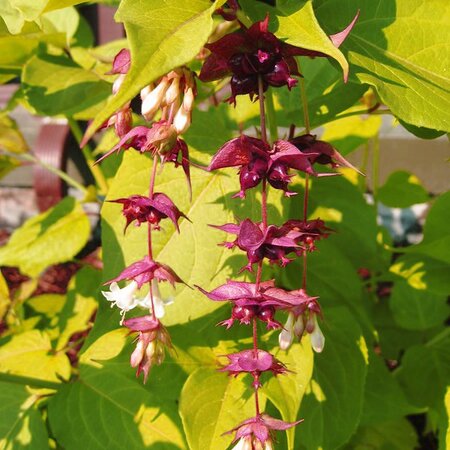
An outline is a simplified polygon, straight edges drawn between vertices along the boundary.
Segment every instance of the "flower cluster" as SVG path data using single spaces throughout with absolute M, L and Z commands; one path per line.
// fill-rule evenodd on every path
M 253 326 L 253 348 L 226 355 L 228 362 L 219 369 L 232 376 L 251 374 L 253 381 L 256 414 L 235 427 L 234 450 L 273 449 L 273 430 L 286 430 L 300 422 L 286 422 L 270 417 L 259 410 L 258 390 L 262 387 L 260 375 L 266 372 L 276 376 L 288 374 L 289 368 L 269 352 L 258 347 L 258 322 L 264 323 L 268 330 L 279 330 L 279 345 L 282 350 L 287 350 L 295 339 L 300 340 L 304 334 L 309 334 L 313 351 L 322 352 L 325 340 L 317 320 L 322 315 L 318 297 L 309 295 L 306 290 L 307 270 L 307 254 L 316 250 L 316 241 L 327 237 L 331 231 L 320 218 L 307 220 L 309 176 L 320 177 L 339 174 L 316 169 L 321 165 L 327 165 L 333 169 L 344 166 L 356 169 L 329 143 L 319 140 L 307 130 L 306 134 L 286 140 L 279 140 L 269 143 L 266 129 L 264 93 L 270 86 L 291 88 L 298 82 L 294 77 L 300 75 L 294 56 L 326 56 L 319 53 L 293 46 L 281 41 L 268 30 L 269 17 L 247 28 L 240 24 L 240 29 L 206 45 L 211 54 L 206 58 L 199 77 L 203 81 L 214 81 L 230 75 L 231 96 L 229 102 L 234 103 L 237 95 L 257 96 L 260 102 L 261 120 L 261 137 L 254 137 L 243 134 L 223 144 L 214 155 L 207 169 L 211 171 L 234 167 L 238 168 L 240 189 L 233 197 L 244 199 L 248 190 L 261 186 L 262 192 L 261 220 L 256 222 L 247 217 L 238 222 L 210 226 L 235 236 L 234 240 L 220 243 L 228 249 L 238 248 L 246 254 L 247 263 L 241 270 L 253 271 L 257 265 L 255 282 L 229 280 L 209 292 L 198 286 L 199 290 L 212 301 L 223 301 L 231 303 L 231 316 L 219 323 L 229 329 L 236 323 Z M 286 197 L 298 194 L 289 188 L 293 178 L 299 172 L 306 178 L 303 218 L 286 220 L 282 225 L 269 224 L 267 216 L 267 191 L 269 187 L 283 191 Z M 277 286 L 275 280 L 262 280 L 262 269 L 264 260 L 284 267 L 296 258 L 303 259 L 303 271 L 300 289 L 290 290 Z M 331 37 L 332 42 L 338 47 L 353 27 L 354 21 L 343 32 Z M 278 313 L 288 313 L 285 326 L 275 318 Z
M 127 197 L 109 200 L 122 206 L 122 213 L 125 219 L 125 231 L 132 222 L 137 226 L 146 223 L 148 227 L 148 254 L 140 260 L 129 265 L 118 275 L 104 284 L 109 285 L 109 291 L 103 291 L 103 296 L 121 311 L 121 325 L 138 334 L 136 347 L 131 356 L 131 366 L 137 368 L 137 376 L 143 373 L 145 383 L 151 367 L 159 364 L 163 361 L 166 348 L 171 348 L 170 336 L 160 320 L 164 316 L 165 306 L 171 303 L 171 299 L 162 299 L 159 290 L 159 283 L 168 282 L 172 285 L 183 282 L 172 268 L 154 259 L 151 239 L 152 231 L 161 229 L 160 221 L 168 218 L 179 232 L 179 222 L 181 218 L 189 220 L 166 194 L 154 191 L 157 163 L 170 162 L 183 167 L 190 188 L 190 176 L 188 147 L 180 135 L 187 130 L 191 122 L 191 117 L 196 88 L 193 75 L 187 68 L 177 68 L 141 91 L 141 115 L 149 124 L 133 127 L 132 119 L 131 102 L 125 103 L 102 127 L 113 127 L 120 141 L 114 147 L 99 159 L 97 163 L 117 151 L 133 148 L 141 153 L 150 153 L 153 157 L 153 167 L 150 178 L 148 195 L 131 195 Z M 124 48 L 115 57 L 112 70 L 108 74 L 118 75 L 113 84 L 113 96 L 119 91 L 130 68 L 130 52 Z M 125 313 L 137 307 L 147 309 L 150 314 L 125 320 Z M 139 293 L 147 285 L 148 291 L 145 295 Z M 128 282 L 122 289 L 118 283 Z
M 127 103 L 109 119 L 102 127 L 109 127 L 114 125 L 119 141 L 114 147 L 97 160 L 97 164 L 115 152 L 132 148 L 142 153 L 150 152 L 153 156 L 158 155 L 162 163 L 171 162 L 177 167 L 181 165 L 185 173 L 190 189 L 190 174 L 188 146 L 180 136 L 188 129 L 191 123 L 193 104 L 197 93 L 194 77 L 191 71 L 186 68 L 179 68 L 170 72 L 155 83 L 145 87 L 141 91 L 141 115 L 150 125 L 132 127 L 132 118 L 130 102 Z M 130 54 L 128 50 L 122 49 L 115 58 L 110 74 L 119 74 L 113 85 L 113 94 L 117 93 L 121 86 L 130 67 Z

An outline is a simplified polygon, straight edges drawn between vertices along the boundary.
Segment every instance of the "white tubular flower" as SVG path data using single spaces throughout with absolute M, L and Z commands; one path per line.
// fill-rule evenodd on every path
M 234 446 L 232 450 L 252 450 L 252 444 L 250 439 L 247 436 L 245 437 L 240 438 L 236 445 Z
M 295 322 L 294 327 L 294 333 L 296 337 L 300 340 L 305 330 L 305 326 L 304 322 L 303 317 L 304 316 L 300 315 Z
M 291 313 L 289 313 L 288 318 L 284 327 L 284 328 L 279 335 L 279 345 L 282 350 L 287 350 L 292 344 L 294 336 L 294 315 Z
M 112 93 L 115 95 L 119 90 L 125 79 L 125 74 L 119 74 L 115 81 L 114 82 L 112 88 Z
M 183 102 L 183 108 L 187 111 L 191 111 L 193 106 L 194 98 L 193 88 L 188 88 L 185 93 L 184 95 Z
M 167 89 L 169 85 L 169 80 L 163 79 L 157 86 L 144 97 L 142 101 L 141 112 L 146 120 L 151 120 L 157 111 L 160 107 L 165 95 Z
M 311 333 L 311 345 L 314 351 L 318 353 L 322 352 L 325 342 L 325 338 L 318 324 L 317 317 L 314 313 L 314 328 L 312 332 Z
M 173 303 L 173 298 L 171 297 L 162 300 L 157 281 L 153 279 L 152 284 L 153 302 L 155 310 L 154 312 L 155 316 L 159 319 L 163 317 L 165 313 L 165 306 L 169 305 L 169 304 Z M 144 308 L 151 309 L 152 305 L 150 296 L 150 292 L 142 299 L 138 300 L 138 305 Z
M 116 282 L 111 283 L 109 287 L 110 291 L 102 291 L 103 296 L 109 301 L 112 302 L 111 307 L 115 305 L 121 310 L 121 319 L 120 324 L 122 324 L 124 317 L 126 312 L 134 308 L 138 305 L 138 301 L 135 296 L 136 291 L 138 286 L 137 282 L 133 280 L 128 285 L 121 289 Z
M 189 112 L 184 109 L 183 104 L 178 110 L 175 116 L 173 121 L 173 125 L 175 128 L 177 132 L 177 134 L 183 134 L 189 127 L 191 123 L 191 114 L 189 110 Z
M 170 105 L 175 102 L 178 98 L 180 94 L 179 86 L 180 80 L 180 78 L 176 77 L 171 80 L 171 83 L 169 87 L 166 92 L 164 101 L 166 105 Z

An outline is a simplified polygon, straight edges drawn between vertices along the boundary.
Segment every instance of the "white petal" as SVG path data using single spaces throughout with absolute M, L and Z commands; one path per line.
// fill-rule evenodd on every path
M 147 120 L 151 120 L 156 112 L 159 108 L 166 92 L 168 85 L 168 80 L 163 80 L 149 93 L 145 97 L 142 102 L 141 109 L 141 113 Z
M 291 345 L 293 341 L 294 334 L 293 332 L 294 318 L 293 314 L 289 313 L 284 329 L 280 332 L 279 337 L 279 345 L 282 350 L 287 350 Z
M 251 444 L 250 440 L 245 437 L 242 437 L 238 442 L 232 449 L 233 450 L 251 450 L 252 447 Z
M 304 318 L 300 315 L 295 322 L 294 327 L 294 333 L 297 338 L 301 339 L 302 336 L 305 329 L 305 325 L 303 319 Z
M 189 128 L 191 121 L 191 116 L 190 112 L 185 111 L 182 105 L 178 110 L 175 116 L 173 121 L 173 125 L 175 128 L 177 132 L 177 134 L 182 134 Z
M 133 281 L 123 288 L 118 287 L 117 283 L 111 283 L 110 287 L 110 291 L 102 291 L 102 293 L 107 300 L 112 302 L 118 306 L 123 312 L 134 308 L 138 304 L 134 295 L 137 289 L 137 282 L 133 280 Z
M 325 338 L 319 326 L 317 321 L 317 317 L 314 315 L 315 319 L 315 326 L 313 331 L 311 334 L 311 345 L 314 351 L 318 353 L 322 352 L 325 342 Z

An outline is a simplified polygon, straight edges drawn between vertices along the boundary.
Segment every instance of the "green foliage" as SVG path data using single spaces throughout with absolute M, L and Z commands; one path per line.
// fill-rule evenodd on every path
M 91 238 L 90 223 L 81 203 L 69 197 L 45 213 L 26 221 L 0 250 L 0 265 L 15 266 L 32 278 L 13 293 L 0 273 L 0 448 L 131 449 L 164 449 L 223 450 L 231 446 L 232 436 L 222 434 L 255 413 L 249 376 L 229 377 L 215 369 L 222 356 L 251 346 L 248 327 L 236 325 L 227 331 L 214 325 L 230 316 L 230 306 L 206 300 L 194 286 L 210 290 L 231 278 L 250 281 L 254 276 L 238 272 L 246 262 L 241 253 L 215 245 L 231 237 L 209 226 L 244 219 L 261 220 L 261 194 L 249 190 L 245 201 L 231 198 L 239 189 L 235 168 L 212 173 L 192 167 L 192 200 L 182 170 L 167 162 L 158 175 L 154 191 L 166 193 L 190 219 L 180 219 L 180 235 L 169 220 L 162 221 L 162 232 L 152 233 L 154 259 L 171 266 L 187 285 L 162 286 L 163 297 L 174 296 L 163 319 L 175 346 L 161 366 L 152 368 L 147 385 L 136 379 L 128 360 L 136 344 L 119 322 L 119 312 L 100 296 L 101 284 L 147 254 L 147 226 L 125 228 L 120 205 L 110 201 L 134 194 L 147 195 L 152 158 L 129 149 L 101 164 L 111 186 L 102 207 L 103 272 L 84 265 L 70 281 L 66 294 L 36 294 L 37 278 L 50 265 L 75 259 Z M 278 350 L 278 333 L 260 329 L 261 347 L 274 353 L 292 372 L 263 380 L 260 396 L 260 409 L 286 421 L 305 420 L 278 438 L 278 448 L 314 450 L 353 449 L 409 450 L 418 446 L 418 432 L 404 416 L 421 413 L 439 437 L 440 450 L 448 443 L 450 341 L 446 323 L 450 285 L 449 192 L 432 199 L 415 176 L 403 170 L 392 173 L 375 195 L 375 202 L 401 209 L 423 201 L 431 203 L 420 244 L 395 249 L 378 223 L 376 207 L 366 202 L 363 183 L 347 170 L 341 170 L 342 176 L 310 179 L 309 218 L 322 218 L 333 231 L 308 258 L 307 285 L 309 294 L 319 296 L 324 318 L 320 322 L 326 341 L 323 353 L 313 355 L 307 335 L 286 352 Z M 269 124 L 283 139 L 289 126 L 306 127 L 301 91 L 305 89 L 312 132 L 346 155 L 379 135 L 382 114 L 392 113 L 409 131 L 424 138 L 435 138 L 450 130 L 448 79 L 443 55 L 448 48 L 448 10 L 444 0 L 350 1 L 324 0 L 306 1 L 279 0 L 273 8 L 261 2 L 242 0 L 238 18 L 247 25 L 270 14 L 270 30 L 288 43 L 326 54 L 329 58 L 297 58 L 304 82 L 291 90 L 270 88 L 274 105 Z M 72 5 L 82 2 L 70 0 L 6 1 L 0 7 L 0 81 L 20 77 L 20 88 L 6 110 L 20 103 L 36 115 L 93 120 L 89 135 L 142 88 L 182 64 L 198 68 L 196 57 L 221 19 L 213 14 L 225 1 L 122 0 L 116 18 L 124 24 L 128 38 L 93 48 L 93 33 Z M 223 84 L 197 84 L 199 95 L 189 131 L 184 134 L 194 164 L 206 166 L 221 144 L 243 132 L 250 134 L 259 126 L 259 104 L 238 96 L 236 110 L 224 104 L 215 107 L 208 97 L 215 90 L 217 99 L 224 98 Z M 0 117 L 0 153 L 0 176 L 15 168 L 30 151 L 14 121 L 4 112 Z M 269 190 L 269 222 L 279 224 L 302 215 L 305 183 L 296 176 L 291 185 L 298 195 L 286 200 L 279 191 Z M 131 48 L 132 66 L 118 94 L 108 99 L 113 77 L 105 75 L 115 54 L 123 47 Z M 299 289 L 303 263 L 297 259 L 282 270 L 276 266 L 263 266 L 263 279 L 273 278 L 284 288 Z M 360 9 L 360 17 L 346 41 L 337 50 L 327 36 L 343 30 Z M 118 138 L 107 132 L 95 151 L 95 156 L 112 148 Z M 95 323 L 75 361 L 69 358 L 88 332 L 95 312 Z M 277 312 L 277 320 L 284 321 L 286 316 Z
M 381 186 L 378 192 L 378 199 L 385 205 L 389 207 L 400 208 L 405 208 L 418 203 L 424 203 L 428 201 L 429 197 L 427 192 L 420 182 L 419 179 L 410 173 L 405 171 L 396 171 L 390 175 L 383 186 Z
M 300 408 L 300 416 L 308 419 L 298 428 L 297 434 L 298 440 L 293 448 L 313 450 L 321 448 L 325 450 L 337 448 L 347 442 L 355 431 L 361 415 L 363 404 L 364 387 L 368 361 L 367 347 L 360 328 L 345 307 L 327 309 L 327 320 L 323 328 L 326 340 L 325 350 L 314 358 L 314 369 L 312 379 Z
M 450 39 L 448 23 L 450 18 L 446 0 L 405 0 L 377 2 L 370 0 L 353 0 L 343 3 L 339 0 L 319 0 L 314 3 L 316 16 L 326 31 L 330 32 L 344 27 L 357 10 L 360 10 L 360 16 L 354 28 L 342 46 L 352 68 L 351 74 L 363 83 L 369 84 L 375 87 L 381 99 L 397 117 L 412 125 L 446 131 L 450 131 L 450 115 L 446 106 L 450 99 L 450 82 L 446 73 L 446 60 L 442 57 L 448 50 Z M 417 31 L 422 38 L 417 39 Z
M 14 233 L 6 246 L 0 248 L 0 265 L 18 266 L 22 273 L 32 276 L 37 276 L 45 267 L 58 262 L 64 262 L 73 258 L 84 246 L 89 238 L 90 230 L 89 221 L 80 204 L 76 202 L 73 198 L 67 197 L 52 209 L 28 220 L 25 224 Z M 60 242 L 64 242 L 63 247 Z

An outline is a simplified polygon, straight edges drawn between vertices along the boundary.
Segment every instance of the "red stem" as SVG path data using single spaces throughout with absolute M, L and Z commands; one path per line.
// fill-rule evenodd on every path
M 309 187 L 309 176 L 307 173 L 305 176 L 305 189 L 304 193 L 303 212 L 303 219 L 306 223 L 307 220 L 308 214 Z M 307 251 L 305 248 L 303 255 L 303 260 L 302 283 L 302 289 L 306 291 L 307 277 Z
M 153 198 L 155 181 L 156 175 L 156 171 L 158 163 L 158 155 L 155 155 L 153 161 L 153 165 L 151 174 L 150 178 L 149 189 L 149 198 L 151 199 Z M 148 226 L 148 255 L 150 259 L 153 259 L 152 238 L 152 225 L 149 221 Z M 149 283 L 149 291 L 151 303 L 152 312 L 152 316 L 154 316 L 155 307 L 154 306 L 153 290 L 151 280 Z

